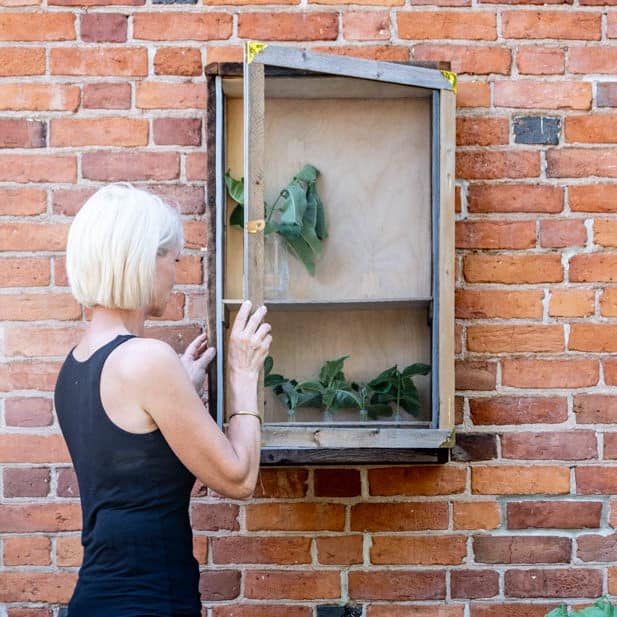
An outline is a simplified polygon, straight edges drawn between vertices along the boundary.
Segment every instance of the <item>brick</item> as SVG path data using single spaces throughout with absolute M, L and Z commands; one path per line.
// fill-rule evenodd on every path
M 604 459 L 613 460 L 617 459 L 617 433 L 609 432 L 604 433 L 604 440 L 603 457 Z
M 43 497 L 48 496 L 50 480 L 50 473 L 49 468 L 40 468 L 5 468 L 3 472 L 4 496 L 9 498 L 22 497 Z
M 511 502 L 507 504 L 507 529 L 531 529 L 535 528 L 556 529 L 575 529 L 600 527 L 602 511 L 602 502 L 551 501 L 526 501 L 522 502 Z
M 5 356 L 39 357 L 66 356 L 72 346 L 76 345 L 83 333 L 83 329 L 76 327 L 44 327 L 17 326 L 5 328 Z
M 340 46 L 336 45 L 330 46 L 316 46 L 310 49 L 316 52 L 368 59 L 396 62 L 409 62 L 409 48 L 405 46 L 385 45 L 368 45 L 358 45 Z M 362 2 L 354 3 L 355 4 L 362 4 Z
M 610 38 L 617 38 L 617 14 L 613 11 L 609 11 L 607 18 L 607 36 Z M 613 0 L 609 0 L 610 3 Z
M 340 576 L 338 572 L 330 571 L 302 571 L 298 570 L 288 571 L 257 570 L 245 572 L 244 589 L 244 597 L 260 599 L 278 598 L 302 600 L 313 599 L 324 599 L 339 598 L 341 593 L 340 584 Z
M 498 572 L 489 570 L 453 570 L 451 574 L 451 597 L 457 599 L 470 598 L 472 599 L 493 597 L 499 594 L 499 576 Z
M 223 529 L 235 531 L 239 530 L 238 516 L 239 512 L 238 506 L 233 504 L 193 503 L 191 507 L 191 519 L 193 528 L 198 530 L 217 531 Z
M 602 291 L 600 299 L 600 314 L 605 317 L 612 317 L 617 316 L 617 289 L 613 288 L 607 288 Z
M 449 495 L 465 491 L 466 477 L 464 469 L 456 467 L 432 466 L 415 466 L 413 467 L 385 467 L 368 470 L 369 491 L 370 495 L 388 496 L 395 495 L 406 495 L 410 496 L 423 495 L 431 496 L 440 495 Z
M 598 82 L 596 88 L 596 101 L 598 107 L 617 107 L 617 84 L 613 82 Z
M 520 291 L 496 290 L 456 289 L 455 304 L 456 317 L 460 319 L 486 319 L 494 317 L 508 319 L 542 319 L 543 309 L 542 305 L 544 294 L 541 290 Z
M 207 163 L 207 154 L 202 152 L 194 152 L 192 153 L 188 153 L 185 158 L 185 171 L 187 180 L 192 181 L 207 181 L 208 176 Z
M 518 151 L 463 151 L 457 153 L 456 162 L 456 177 L 460 179 L 476 180 L 483 179 L 494 179 L 509 178 L 516 179 L 540 176 L 540 160 L 538 152 L 517 150 Z
M 202 74 L 202 63 L 200 50 L 196 48 L 172 48 L 165 47 L 156 50 L 154 61 L 154 71 L 156 75 L 167 75 L 198 76 Z
M 568 345 L 569 350 L 578 351 L 589 351 L 608 352 L 617 351 L 617 325 L 609 324 L 584 324 L 578 323 L 571 325 L 569 340 Z
M 79 504 L 3 504 L 2 513 L 0 517 L 0 530 L 4 533 L 52 532 L 65 531 L 78 531 L 81 527 L 81 512 Z
M 607 247 L 617 247 L 617 223 L 612 219 L 597 219 L 593 221 L 593 240 L 595 244 Z
M 232 536 L 228 537 L 218 537 L 212 538 L 212 561 L 216 564 L 303 564 L 311 562 L 310 547 L 311 542 L 310 538 L 296 537 L 253 537 Z
M 557 145 L 559 142 L 561 127 L 561 118 L 530 116 L 518 116 L 513 119 L 514 139 L 515 143 L 523 144 L 542 145 Z
M 489 391 L 494 389 L 496 385 L 496 363 L 483 361 L 457 361 L 455 364 L 455 386 L 457 390 L 485 390 Z
M 587 238 L 587 231 L 582 219 L 567 220 L 567 219 L 540 220 L 540 246 L 547 248 L 562 248 L 572 246 L 581 246 L 585 245 Z
M 60 251 L 65 249 L 68 232 L 68 225 L 61 224 L 41 223 L 5 223 L 0 225 L 0 245 L 7 251 Z
M 317 559 L 320 564 L 327 565 L 350 565 L 363 563 L 363 536 L 359 534 L 348 534 L 340 536 L 329 536 L 316 538 L 315 542 L 317 550 Z
M 26 427 L 39 427 L 51 425 L 53 421 L 52 408 L 52 400 L 40 397 L 17 397 L 5 399 L 5 422 L 7 426 Z
M 495 435 L 487 433 L 460 433 L 456 435 L 456 441 L 455 445 L 451 451 L 451 460 L 454 462 L 465 462 L 497 459 L 497 440 Z
M 427 61 L 446 61 L 451 63 L 451 70 L 459 74 L 485 75 L 494 74 L 509 75 L 512 61 L 510 48 L 497 46 L 440 45 L 425 43 L 415 45 L 412 49 L 412 60 Z
M 131 87 L 129 83 L 121 83 L 106 82 L 102 83 L 91 83 L 83 85 L 83 105 L 84 109 L 129 109 L 131 105 Z
M 488 118 L 471 116 L 469 117 L 458 117 L 456 123 L 456 142 L 458 146 L 471 145 L 485 146 L 492 145 L 500 145 L 507 144 L 509 140 L 509 122 L 507 118 Z
M 180 258 L 176 272 L 176 280 L 177 284 L 185 285 L 192 284 L 201 284 L 203 280 L 203 258 L 199 256 L 188 255 Z
M 25 390 L 29 389 L 45 391 L 53 391 L 57 380 L 57 376 L 60 369 L 60 362 L 12 361 L 8 367 L 8 372 L 10 387 L 14 390 Z
M 370 552 L 371 563 L 378 565 L 457 565 L 462 564 L 467 554 L 466 537 L 462 535 L 426 536 L 403 537 L 398 536 L 373 536 Z
M 464 609 L 463 605 L 444 604 L 436 605 L 405 605 L 407 604 L 396 605 L 390 603 L 386 604 L 373 604 L 368 606 L 367 617 L 391 617 L 393 613 L 398 617 L 463 617 Z
M 456 101 L 457 108 L 470 108 L 491 107 L 490 98 L 491 96 L 489 84 L 484 82 L 472 81 L 468 82 L 459 80 Z
M 351 469 L 316 469 L 314 473 L 314 488 L 315 496 L 320 497 L 353 497 L 361 495 L 361 480 L 359 471 Z
M 313 612 L 312 607 L 293 605 L 269 605 L 261 603 L 253 605 L 244 603 L 237 605 L 220 605 L 212 607 L 212 617 L 260 617 L 265 614 L 269 617 L 313 617 Z
M 523 388 L 576 388 L 592 386 L 598 384 L 599 374 L 598 361 L 585 359 L 577 360 L 546 360 L 524 359 L 507 359 L 502 361 L 502 385 Z
M 499 504 L 495 501 L 453 501 L 453 526 L 455 530 L 491 530 L 499 527 L 501 518 Z
M 598 494 L 604 494 L 613 495 L 617 490 L 617 468 L 613 467 L 592 466 L 576 467 L 575 472 L 577 494 L 587 495 Z
M 511 570 L 505 572 L 505 595 L 509 597 L 532 598 L 559 598 L 596 597 L 602 594 L 602 572 L 598 570 L 578 568 L 570 568 L 568 569 L 545 569 Z
M 371 570 L 373 571 L 355 571 L 349 572 L 349 597 L 353 600 L 378 600 L 382 601 L 425 600 L 434 600 L 445 599 L 445 571 L 417 571 L 409 572 L 393 570 L 389 571 Z
M 18 570 L 4 572 L 0 582 L 0 602 L 31 603 L 61 603 L 66 604 L 70 598 L 77 578 L 77 573 L 53 572 L 34 572 Z
M 247 530 L 312 531 L 325 530 L 340 531 L 344 530 L 345 506 L 341 504 L 315 503 L 260 503 L 246 505 L 246 520 Z
M 51 565 L 51 559 L 50 555 L 51 545 L 50 538 L 43 536 L 20 536 L 16 537 L 4 537 L 4 566 L 47 566 Z
M 52 617 L 51 609 L 38 608 L 24 609 L 8 609 L 8 617 Z
M 205 13 L 167 11 L 165 12 L 154 12 L 134 13 L 133 18 L 133 35 L 134 39 L 161 41 L 182 41 L 189 40 L 204 41 L 230 38 L 232 31 L 232 15 L 224 12 L 213 12 L 209 11 Z
M 457 221 L 456 226 L 456 247 L 460 249 L 523 249 L 535 247 L 536 242 L 536 226 L 535 221 L 483 221 Z
M 61 567 L 68 566 L 80 566 L 83 558 L 83 550 L 79 536 L 59 536 L 56 541 L 56 564 Z
M 351 530 L 356 531 L 411 531 L 448 529 L 448 504 L 444 502 L 416 502 L 394 503 L 380 503 L 373 502 L 354 504 L 351 509 Z
M 617 534 L 605 535 L 587 534 L 589 535 L 579 535 L 577 538 L 577 558 L 584 562 L 614 562 L 617 558 Z
M 146 81 L 137 83 L 136 98 L 136 107 L 143 109 L 184 109 L 193 108 L 202 110 L 206 108 L 206 87 L 201 83 L 154 82 L 148 82 Z
M 565 148 L 563 149 L 550 149 L 547 153 L 547 176 L 552 177 L 578 177 L 594 176 L 617 177 L 617 149 L 611 148 L 595 148 L 591 149 L 579 148 Z
M 501 436 L 501 454 L 503 458 L 539 460 L 581 460 L 598 458 L 598 447 L 594 431 L 551 431 L 535 433 L 528 432 L 520 433 L 507 433 Z
M 617 62 L 617 48 L 612 48 L 605 45 L 601 47 L 578 47 L 574 46 L 569 48 L 568 57 L 568 69 L 570 73 L 579 74 L 612 74 L 614 71 L 615 62 Z
M 41 75 L 45 73 L 45 48 L 30 48 L 6 47 L 0 49 L 0 77 L 14 76 L 19 77 L 34 75 Z
M 551 610 L 558 605 L 552 604 L 526 604 L 521 602 L 511 603 L 471 603 L 471 617 L 544 617 Z
M 132 152 L 128 153 L 86 152 L 82 156 L 82 172 L 84 177 L 93 180 L 112 182 L 116 181 L 155 180 L 171 180 L 179 177 L 179 155 L 174 152 Z
M 80 101 L 80 90 L 78 86 L 59 84 L 31 83 L 0 83 L 0 111 L 76 111 Z
M 51 6 L 72 6 L 79 7 L 116 5 L 137 6 L 145 5 L 145 0 L 48 0 L 48 4 Z
M 522 466 L 509 465 L 505 466 L 481 466 L 473 467 L 471 471 L 472 494 L 505 495 L 561 494 L 570 492 L 569 468 L 565 467 L 549 466 Z
M 146 146 L 148 142 L 149 127 L 147 120 L 109 117 L 104 118 L 72 119 L 53 119 L 51 123 L 50 140 L 51 146 L 60 147 L 76 147 L 92 145 L 105 146 Z
M 469 325 L 467 329 L 467 346 L 470 351 L 485 353 L 521 352 L 559 352 L 565 349 L 563 326 L 559 325 L 518 326 L 506 325 Z
M 603 365 L 604 375 L 605 381 L 607 385 L 617 385 L 617 361 L 608 358 L 603 360 Z
M 236 598 L 240 592 L 240 582 L 241 576 L 239 571 L 233 570 L 206 570 L 201 573 L 199 586 L 199 590 L 202 600 L 207 601 L 213 601 L 230 600 Z
M 45 190 L 34 188 L 0 188 L 0 215 L 27 216 L 32 216 L 45 213 L 47 205 L 47 194 Z
M 495 107 L 533 109 L 567 109 L 586 110 L 591 108 L 592 94 L 591 84 L 587 82 L 547 82 L 531 80 L 505 80 L 494 83 L 494 103 Z
M 435 11 L 425 11 L 401 12 L 397 13 L 398 34 L 401 39 L 450 39 L 475 40 L 496 40 L 497 36 L 496 25 L 496 17 L 493 12 L 476 10 L 467 12 Z
M 82 41 L 90 43 L 109 42 L 121 43 L 127 40 L 128 19 L 127 15 L 111 13 L 89 13 L 80 16 L 80 33 Z
M 504 38 L 523 39 L 552 39 L 583 40 L 599 40 L 601 36 L 601 14 L 597 12 L 579 11 L 569 9 L 567 12 L 546 10 L 540 11 L 504 11 L 502 15 L 502 28 Z
M 0 147 L 5 148 L 41 148 L 46 146 L 46 123 L 32 120 L 10 119 L 0 119 Z
M 576 185 L 568 188 L 570 207 L 572 211 L 593 212 L 617 212 L 617 201 L 614 197 L 614 191 L 615 185 L 611 184 L 594 184 L 590 185 Z
M 590 114 L 592 115 L 573 116 L 567 117 L 565 121 L 565 137 L 568 142 L 589 143 L 595 144 L 604 143 L 613 143 L 617 142 L 617 114 Z
M 549 310 L 549 315 L 553 317 L 584 317 L 592 315 L 594 312 L 595 292 L 593 290 L 581 289 L 556 289 L 551 291 Z
M 477 283 L 530 284 L 549 282 L 559 282 L 563 280 L 563 270 L 560 255 L 556 254 L 510 255 L 492 255 L 474 254 L 465 256 L 463 262 L 463 269 L 465 278 L 468 282 Z
M 26 20 L 23 13 L 15 13 L 3 12 L 0 16 L 0 41 L 66 41 L 75 39 L 75 17 L 72 13 L 30 12 Z
M 52 48 L 50 54 L 50 69 L 52 75 L 91 76 L 109 77 L 114 76 L 143 77 L 148 74 L 148 60 L 146 48 L 130 47 L 131 48 L 117 47 L 107 48 L 102 46 L 93 48 Z
M 577 424 L 610 424 L 617 423 L 617 396 L 594 394 L 582 394 L 574 397 L 573 408 L 576 418 Z
M 25 433 L 11 433 L 7 434 L 0 434 L 0 463 L 31 463 L 29 464 L 68 462 L 70 458 L 64 441 L 60 434 L 38 435 L 32 435 Z
M 205 221 L 186 221 L 183 225 L 183 231 L 185 248 L 190 248 L 205 249 L 207 244 Z
M 242 47 L 235 45 L 223 45 L 225 46 L 208 45 L 206 48 L 207 59 L 206 64 L 220 62 L 243 62 L 243 51 Z M 221 0 L 221 2 L 227 4 L 226 0 Z
M 512 183 L 493 185 L 495 184 L 480 184 L 474 183 L 469 186 L 467 195 L 468 211 L 475 213 L 506 212 L 526 212 L 557 213 L 563 211 L 563 189 L 559 187 L 535 184 Z
M 253 38 L 262 40 L 285 41 L 335 40 L 338 35 L 338 14 L 333 12 L 310 12 L 287 13 L 283 12 L 271 13 L 242 13 L 238 15 L 238 37 L 243 38 Z
M 153 122 L 154 143 L 158 145 L 173 145 L 196 146 L 201 144 L 201 118 L 157 118 Z
M 617 266 L 617 254 L 607 253 L 591 253 L 575 255 L 570 259 L 569 275 L 572 282 L 613 282 L 617 281 L 617 275 L 614 268 Z
M 265 469 L 260 469 L 256 490 L 254 494 L 254 498 L 272 498 L 279 499 L 300 498 L 306 496 L 308 475 L 307 470 L 291 468 L 287 469 Z
M 553 47 L 531 46 L 525 46 L 517 48 L 517 67 L 520 74 L 539 75 L 563 74 L 565 69 L 565 52 L 563 48 Z
M 208 563 L 208 535 L 194 534 L 193 537 L 193 555 L 200 565 L 204 565 Z
M 75 182 L 77 174 L 76 160 L 75 156 L 47 155 L 11 155 L 5 154 L 0 156 L 0 182 L 34 183 L 39 182 Z M 47 224 L 47 228 L 52 228 L 52 224 Z
M 482 563 L 503 564 L 515 563 L 522 564 L 545 563 L 568 563 L 571 555 L 571 538 L 548 536 L 534 536 L 529 537 L 519 536 L 502 536 L 498 537 L 482 536 L 473 536 L 473 548 L 476 562 Z
M 56 492 L 59 497 L 68 498 L 78 498 L 80 495 L 77 477 L 73 468 L 64 468 L 57 471 L 57 485 Z
M 373 11 L 350 11 L 343 13 L 343 35 L 346 40 L 357 41 L 386 40 L 390 40 L 390 16 L 388 12 L 384 11 L 377 12 Z
M 567 402 L 565 398 L 559 397 L 539 397 L 500 396 L 487 398 L 470 399 L 470 412 L 473 423 L 477 425 L 506 425 L 529 424 L 547 424 L 564 422 L 567 418 Z

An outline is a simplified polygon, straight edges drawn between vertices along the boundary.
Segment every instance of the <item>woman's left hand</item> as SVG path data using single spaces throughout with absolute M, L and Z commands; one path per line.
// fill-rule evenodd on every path
M 208 347 L 207 334 L 204 332 L 192 341 L 180 358 L 185 369 L 199 396 L 202 396 L 206 370 L 207 367 L 214 358 L 216 353 L 216 349 L 212 347 Z

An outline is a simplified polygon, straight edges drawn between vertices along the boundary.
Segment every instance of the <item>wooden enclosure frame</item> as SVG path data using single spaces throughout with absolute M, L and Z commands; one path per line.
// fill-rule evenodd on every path
M 455 93 L 456 77 L 438 65 L 382 62 L 319 54 L 286 47 L 246 43 L 244 63 L 217 63 L 206 66 L 208 93 L 207 141 L 208 155 L 208 248 L 206 259 L 209 281 L 207 293 L 208 330 L 216 333 L 218 356 L 215 369 L 209 373 L 210 410 L 220 426 L 224 426 L 225 333 L 228 308 L 224 302 L 225 184 L 225 90 L 242 87 L 244 130 L 243 160 L 245 183 L 245 221 L 263 220 L 264 182 L 264 106 L 267 77 L 280 77 L 275 86 L 282 98 L 294 83 L 282 78 L 311 77 L 311 90 L 321 90 L 320 76 L 352 78 L 371 96 L 372 89 L 387 88 L 397 97 L 397 88 L 411 92 L 414 88 L 430 101 L 431 130 L 430 139 L 430 189 L 432 270 L 431 279 L 431 365 L 433 369 L 430 392 L 432 415 L 429 428 L 415 428 L 352 423 L 334 426 L 305 423 L 264 423 L 262 464 L 348 463 L 353 462 L 382 463 L 444 462 L 454 439 L 454 208 Z M 246 224 L 243 236 L 243 298 L 249 298 L 255 306 L 263 303 L 264 233 L 250 233 Z M 317 302 L 312 309 L 318 310 L 329 303 Z M 264 401 L 263 385 L 258 400 Z M 385 306 L 395 306 L 397 302 L 384 302 Z M 327 82 L 322 86 L 327 95 Z

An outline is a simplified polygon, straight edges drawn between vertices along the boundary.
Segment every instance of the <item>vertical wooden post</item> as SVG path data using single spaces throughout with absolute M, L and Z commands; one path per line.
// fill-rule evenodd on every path
M 244 221 L 244 298 L 250 300 L 255 309 L 264 303 L 263 281 L 264 265 L 264 238 L 263 229 L 250 229 L 252 223 L 264 220 L 264 119 L 265 104 L 264 97 L 264 64 L 252 62 L 252 58 L 247 54 L 245 48 L 244 69 L 244 180 Z M 259 410 L 263 415 L 263 381 L 261 379 L 258 394 Z
M 454 341 L 455 337 L 454 292 L 455 255 L 454 218 L 455 140 L 456 129 L 455 122 L 455 93 L 449 90 L 441 90 L 440 111 L 440 187 L 439 272 L 440 281 L 439 292 L 439 403 L 439 428 L 452 428 L 454 424 Z

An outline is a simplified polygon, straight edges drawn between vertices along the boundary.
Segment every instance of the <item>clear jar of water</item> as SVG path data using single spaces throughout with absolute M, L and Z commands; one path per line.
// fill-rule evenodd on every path
M 289 276 L 288 253 L 285 244 L 284 238 L 275 232 L 264 235 L 264 294 L 266 299 L 281 299 L 287 297 L 289 284 Z

